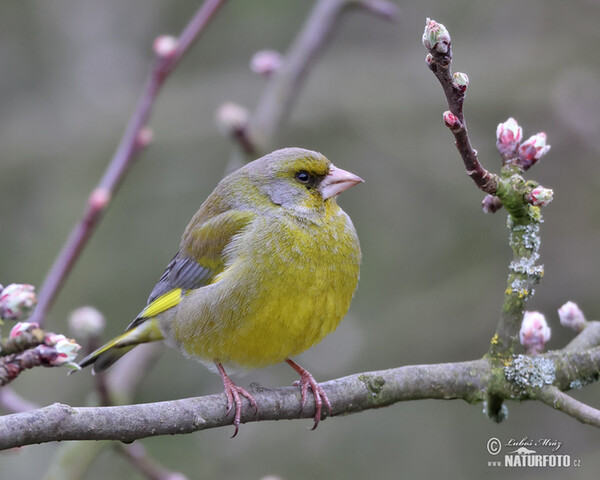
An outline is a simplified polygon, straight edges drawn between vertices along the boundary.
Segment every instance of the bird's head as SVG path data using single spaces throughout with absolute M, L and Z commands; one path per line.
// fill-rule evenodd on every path
M 318 152 L 297 148 L 288 148 L 275 151 L 251 163 L 246 166 L 248 177 L 273 204 L 294 210 L 298 213 L 324 209 L 327 203 L 335 203 L 335 197 L 347 189 L 363 181 L 359 176 L 334 166 L 327 158 Z

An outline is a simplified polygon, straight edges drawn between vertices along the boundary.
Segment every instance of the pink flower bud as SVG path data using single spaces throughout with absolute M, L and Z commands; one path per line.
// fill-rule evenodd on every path
M 230 102 L 222 104 L 217 110 L 216 115 L 216 122 L 219 129 L 223 134 L 227 135 L 244 130 L 248 124 L 249 116 L 247 109 L 237 104 Z
M 178 41 L 175 37 L 168 35 L 161 35 L 154 40 L 153 45 L 153 50 L 156 55 L 160 58 L 168 58 L 174 56 L 177 51 L 178 45 Z
M 107 207 L 111 199 L 111 193 L 105 188 L 100 187 L 93 190 L 89 197 L 88 202 L 89 206 L 94 210 L 98 211 L 103 210 Z
M 450 128 L 459 127 L 460 127 L 460 122 L 457 116 L 453 114 L 453 113 L 449 111 L 445 111 L 443 114 L 443 118 L 446 126 Z
M 468 87 L 469 83 L 469 79 L 466 73 L 456 72 L 453 74 L 453 78 L 456 85 L 457 86 L 463 91 Z
M 548 205 L 553 199 L 553 191 L 554 190 L 539 186 L 532 190 L 530 194 L 528 194 L 527 198 L 530 204 L 534 206 L 544 207 Z
M 438 23 L 435 21 L 428 18 L 426 20 L 426 24 L 422 38 L 422 43 L 427 50 L 434 50 L 441 54 L 446 54 L 449 50 L 451 39 L 449 33 L 443 24 Z
M 75 337 L 83 337 L 96 336 L 100 334 L 104 328 L 105 324 L 105 319 L 101 312 L 90 306 L 85 306 L 75 310 L 70 314 L 69 321 L 70 329 Z
M 0 292 L 0 318 L 8 320 L 17 320 L 29 314 L 29 313 L 37 303 L 37 298 L 35 293 L 35 289 L 32 285 L 24 284 L 10 284 Z
M 9 334 L 9 338 L 14 338 L 35 328 L 39 328 L 38 324 L 34 322 L 19 322 L 12 328 Z
M 429 53 L 428 52 L 425 58 L 425 62 L 426 60 L 427 65 L 431 65 L 434 60 L 433 55 L 432 55 Z
M 527 311 L 524 315 L 519 335 L 520 343 L 526 350 L 528 354 L 534 354 L 541 353 L 544 349 L 545 345 L 549 340 L 551 335 L 551 331 L 546 321 L 545 317 L 542 313 L 535 311 Z
M 494 213 L 503 207 L 502 202 L 497 196 L 490 195 L 486 195 L 482 202 L 482 209 L 485 214 Z
M 503 123 L 498 124 L 496 133 L 497 139 L 497 148 L 502 155 L 509 154 L 515 152 L 523 136 L 523 132 L 522 129 L 514 118 L 511 117 Z
M 154 136 L 153 131 L 150 127 L 146 126 L 139 130 L 136 139 L 136 145 L 141 148 L 145 148 L 149 146 L 152 142 Z
M 570 328 L 578 332 L 582 331 L 585 326 L 586 322 L 585 316 L 576 303 L 569 301 L 559 308 L 558 311 L 559 316 L 561 325 L 565 327 Z
M 543 131 L 532 136 L 520 145 L 519 150 L 518 148 L 519 163 L 523 170 L 527 170 L 541 158 L 550 150 L 551 146 L 546 144 L 547 136 Z
M 71 339 L 63 338 L 58 341 L 54 346 L 58 354 L 55 360 L 52 361 L 52 364 L 56 366 L 62 365 L 73 362 L 77 356 L 78 351 L 81 349 L 81 346 Z
M 283 59 L 280 53 L 273 50 L 262 50 L 253 55 L 250 61 L 250 68 L 253 72 L 265 77 L 269 77 L 279 69 L 283 63 Z

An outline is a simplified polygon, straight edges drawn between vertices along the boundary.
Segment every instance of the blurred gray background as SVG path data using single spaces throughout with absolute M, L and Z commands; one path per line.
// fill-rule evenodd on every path
M 495 125 L 513 115 L 524 128 L 525 137 L 545 130 L 553 150 L 527 174 L 555 191 L 555 200 L 544 212 L 541 254 L 547 272 L 529 307 L 545 313 L 554 333 L 549 348 L 561 348 L 574 334 L 560 327 L 556 311 L 567 299 L 577 302 L 591 320 L 599 316 L 600 161 L 600 70 L 598 58 L 600 1 L 399 1 L 400 19 L 395 25 L 356 10 L 345 16 L 326 52 L 314 67 L 276 146 L 300 146 L 324 152 L 336 165 L 359 174 L 367 182 L 344 194 L 340 202 L 356 224 L 364 256 L 359 288 L 347 318 L 333 335 L 298 359 L 319 380 L 402 365 L 467 360 L 483 355 L 495 330 L 510 259 L 504 210 L 486 217 L 479 208 L 483 196 L 468 179 L 440 113 L 446 108 L 440 87 L 425 65 L 421 36 L 426 16 L 446 24 L 452 34 L 456 69 L 470 76 L 465 112 L 472 140 L 485 167 L 498 172 L 499 158 L 495 151 Z M 0 3 L 0 139 L 1 283 L 24 282 L 39 286 L 117 145 L 150 65 L 152 40 L 161 33 L 177 34 L 200 2 L 188 0 L 31 0 Z M 231 0 L 168 82 L 157 103 L 151 123 L 156 139 L 131 171 L 51 312 L 48 329 L 67 333 L 67 314 L 80 305 L 92 304 L 107 316 L 106 338 L 118 334 L 142 308 L 148 294 L 178 246 L 180 234 L 194 212 L 223 175 L 232 146 L 214 127 L 214 111 L 223 101 L 234 101 L 253 109 L 266 81 L 249 71 L 248 60 L 259 49 L 286 50 L 314 2 L 298 0 Z M 495 425 L 482 414 L 482 408 L 459 401 L 417 401 L 326 421 L 313 433 L 310 420 L 243 424 L 239 436 L 231 441 L 232 428 L 142 441 L 156 460 L 190 478 L 259 479 L 271 473 L 287 479 L 438 478 L 590 478 L 600 470 L 599 431 L 538 403 L 509 404 L 509 420 Z M 219 378 L 167 348 L 134 399 L 136 403 L 216 393 L 222 388 Z M 550 438 L 563 442 L 560 452 L 582 461 L 580 469 L 508 469 L 487 467 L 486 441 L 490 438 Z M 85 405 L 93 381 L 88 372 L 67 377 L 63 369 L 34 369 L 18 379 L 13 388 L 34 402 Z M 41 478 L 58 446 L 50 444 L 0 453 L 0 478 Z M 85 478 L 142 479 L 121 456 L 106 450 Z M 237 378 L 240 384 L 288 385 L 297 378 L 288 366 L 278 365 Z M 597 384 L 573 395 L 599 407 Z

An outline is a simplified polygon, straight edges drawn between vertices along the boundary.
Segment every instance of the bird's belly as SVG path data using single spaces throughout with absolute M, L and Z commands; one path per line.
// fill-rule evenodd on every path
M 356 281 L 356 275 L 338 272 L 331 288 L 322 288 L 322 282 L 304 283 L 293 277 L 287 278 L 280 276 L 275 285 L 267 286 L 254 285 L 252 295 L 243 294 L 237 289 L 215 284 L 196 291 L 194 301 L 185 303 L 187 308 L 180 310 L 170 329 L 174 340 L 186 354 L 204 361 L 214 361 L 246 368 L 260 367 L 276 363 L 302 352 L 319 342 L 336 328 L 348 309 Z M 316 277 L 327 276 L 326 271 Z

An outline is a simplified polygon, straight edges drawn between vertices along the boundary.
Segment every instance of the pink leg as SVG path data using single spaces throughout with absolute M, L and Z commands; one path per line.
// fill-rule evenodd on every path
M 314 425 L 312 430 L 316 429 L 320 421 L 323 402 L 326 406 L 331 417 L 332 413 L 332 409 L 331 404 L 323 388 L 318 384 L 310 373 L 291 359 L 286 359 L 286 362 L 300 375 L 301 379 L 293 384 L 301 387 L 301 409 L 303 409 L 306 401 L 306 397 L 309 386 L 313 392 L 315 400 L 315 408 Z
M 233 423 L 235 431 L 231 438 L 236 436 L 239 430 L 239 426 L 241 421 L 241 411 L 242 403 L 241 396 L 246 397 L 254 408 L 256 413 L 258 412 L 258 406 L 253 396 L 245 389 L 235 384 L 226 373 L 222 364 L 216 363 L 217 368 L 221 376 L 224 387 L 224 391 L 226 395 L 228 408 L 226 414 L 227 415 L 230 413 L 235 403 L 235 411 Z

